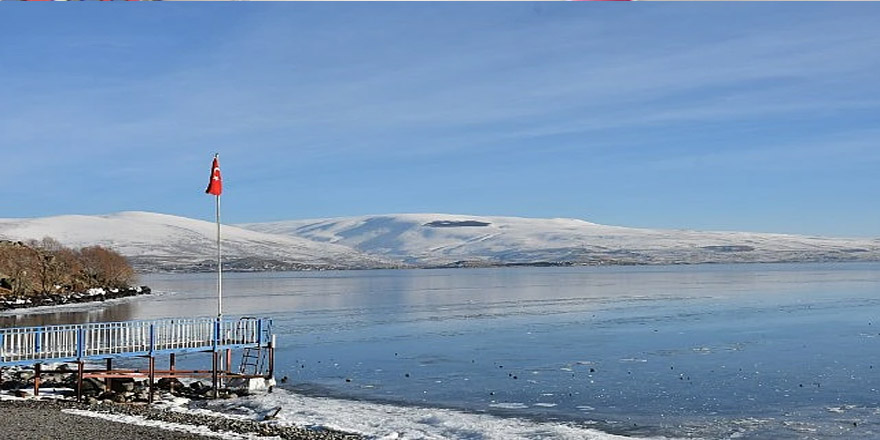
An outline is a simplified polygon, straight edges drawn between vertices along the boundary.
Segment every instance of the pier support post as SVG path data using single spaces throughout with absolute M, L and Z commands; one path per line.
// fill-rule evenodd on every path
M 40 363 L 36 363 L 34 367 L 34 396 L 39 396 L 39 391 L 41 379 L 41 365 Z
M 274 371 L 275 351 L 276 339 L 274 334 L 273 334 L 270 341 L 268 357 L 269 364 L 268 369 L 268 376 L 270 379 L 274 377 Z
M 169 370 L 171 377 L 174 377 L 175 366 L 176 362 L 176 358 L 175 353 L 170 353 L 169 358 Z M 170 391 L 173 393 L 175 390 L 175 382 L 171 380 L 170 385 Z
M 219 398 L 218 387 L 218 371 L 219 351 L 212 351 L 212 389 L 214 398 Z
M 149 361 L 148 384 L 148 403 L 152 404 L 154 400 L 154 392 L 155 370 L 155 356 L 149 356 Z
M 83 385 L 84 367 L 84 361 L 81 359 L 77 361 L 78 368 L 77 379 L 77 401 L 80 402 L 82 401 L 82 389 Z
M 112 390 L 112 380 L 109 376 L 105 378 L 105 391 L 109 392 L 110 391 Z M 112 359 L 107 357 L 106 362 L 106 372 L 109 373 L 112 371 Z

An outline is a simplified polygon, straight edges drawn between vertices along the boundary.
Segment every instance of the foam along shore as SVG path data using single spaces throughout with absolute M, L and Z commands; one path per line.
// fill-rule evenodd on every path
M 552 421 L 541 421 L 448 409 L 377 403 L 331 398 L 307 396 L 276 387 L 273 392 L 243 395 L 227 392 L 222 399 L 207 399 L 203 396 L 182 397 L 200 387 L 193 381 L 184 384 L 189 390 L 173 394 L 167 390 L 159 391 L 157 403 L 150 405 L 138 400 L 136 389 L 122 392 L 135 398 L 121 404 L 111 395 L 105 400 L 89 399 L 82 404 L 69 399 L 73 391 L 63 383 L 52 384 L 55 388 L 41 388 L 40 398 L 35 398 L 25 385 L 29 386 L 27 368 L 5 370 L 6 383 L 17 380 L 19 388 L 0 393 L 0 409 L 21 405 L 41 411 L 65 411 L 69 414 L 91 417 L 97 426 L 111 421 L 142 425 L 188 433 L 198 437 L 131 437 L 136 438 L 202 438 L 217 437 L 235 439 L 239 438 L 324 439 L 396 439 L 451 440 L 469 438 L 508 440 L 542 439 L 621 440 L 634 438 L 604 432 L 589 424 Z M 5 426 L 14 422 L 0 420 L 0 432 L 7 433 Z M 97 436 L 76 437 L 82 440 L 113 438 Z M 53 438 L 47 431 L 45 436 L 32 438 Z M 127 390 L 128 385 L 114 385 Z
M 19 296 L 0 296 L 0 312 L 4 311 L 22 309 L 28 309 L 40 307 L 50 307 L 73 304 L 80 304 L 94 302 L 101 302 L 109 300 L 131 297 L 141 295 L 147 295 L 152 293 L 151 289 L 147 286 L 138 286 L 124 289 L 108 288 L 91 288 L 84 292 L 74 292 Z
M 604 440 L 665 439 L 665 437 L 633 437 L 610 434 L 588 426 L 554 422 L 545 422 L 444 409 L 392 405 L 328 398 L 302 396 L 285 390 L 276 389 L 273 393 L 236 398 L 190 402 L 165 396 L 165 400 L 151 406 L 113 403 L 83 404 L 67 400 L 20 398 L 0 396 L 0 412 L 7 414 L 7 408 L 31 410 L 33 420 L 43 420 L 36 426 L 28 426 L 31 431 L 46 435 L 30 437 L 12 437 L 22 440 L 54 438 L 51 434 L 59 430 L 51 424 L 62 414 L 89 417 L 80 425 L 90 427 L 86 434 L 74 436 L 79 440 L 100 440 L 120 438 L 183 439 L 223 438 L 228 439 L 342 440 L 373 439 L 452 440 L 474 438 L 489 440 L 523 440 L 537 438 L 567 440 Z M 153 428 L 159 434 L 124 437 L 106 436 L 107 424 L 115 422 Z M 0 432 L 15 432 L 15 421 L 0 417 Z

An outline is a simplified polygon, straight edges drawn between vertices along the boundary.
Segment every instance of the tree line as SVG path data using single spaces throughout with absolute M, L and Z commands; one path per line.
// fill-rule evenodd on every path
M 31 240 L 24 242 L 0 241 L 0 295 L 9 294 L 21 296 L 85 291 L 91 288 L 109 288 L 124 289 L 130 287 L 136 280 L 135 271 L 125 258 L 117 252 L 103 246 L 91 246 L 78 249 L 69 248 L 52 238 L 46 237 L 41 240 Z

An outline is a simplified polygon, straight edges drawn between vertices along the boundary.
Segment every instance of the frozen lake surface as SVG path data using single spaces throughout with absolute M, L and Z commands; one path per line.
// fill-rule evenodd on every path
M 248 401 L 250 410 L 282 405 L 285 420 L 356 430 L 381 438 L 561 438 L 672 437 L 781 439 L 790 438 L 880 438 L 880 264 L 767 265 L 419 270 L 235 274 L 225 276 L 224 303 L 226 315 L 271 316 L 279 340 L 276 377 L 288 376 L 286 391 Z M 215 313 L 215 277 L 209 274 L 151 275 L 141 281 L 163 294 L 90 308 L 0 318 L 4 326 L 208 315 Z

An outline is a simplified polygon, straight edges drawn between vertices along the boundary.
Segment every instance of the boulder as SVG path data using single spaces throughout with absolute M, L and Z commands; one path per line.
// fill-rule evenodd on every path
M 0 389 L 5 390 L 16 390 L 28 387 L 28 384 L 25 382 L 17 380 L 12 380 L 8 381 L 4 381 L 1 386 L 0 384 Z
M 104 384 L 100 380 L 93 378 L 85 378 L 82 382 L 82 392 L 83 396 L 97 396 L 101 394 L 104 390 Z
M 133 392 L 135 388 L 135 380 L 131 378 L 117 378 L 112 380 L 111 385 L 111 390 L 115 392 L 120 393 Z
M 185 385 L 176 378 L 162 378 L 157 381 L 156 385 L 160 389 L 165 390 L 169 390 L 182 389 Z

